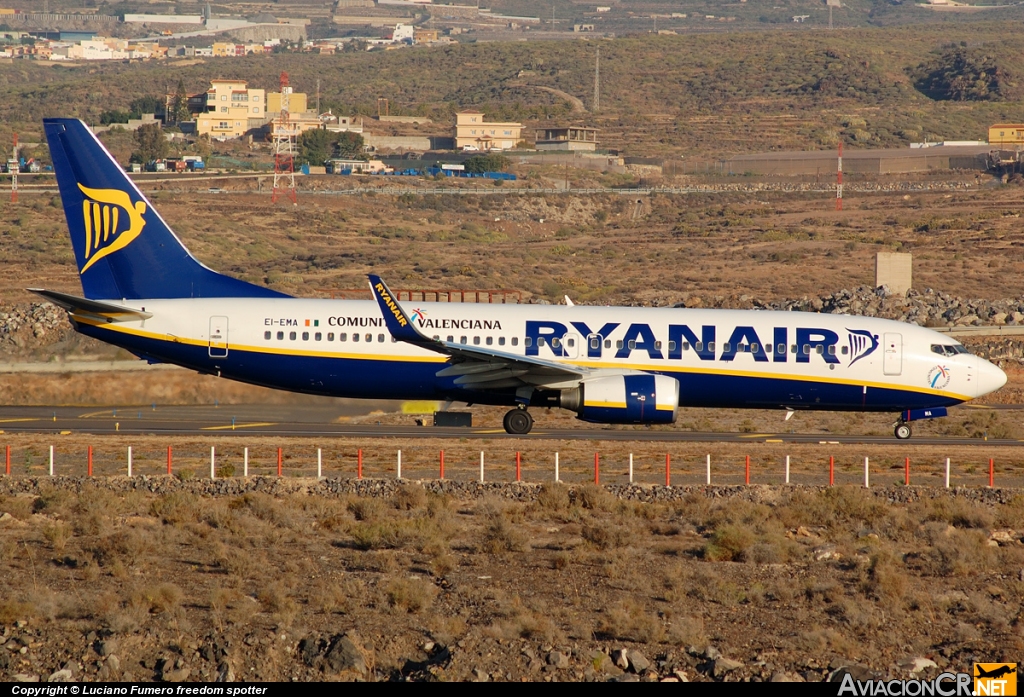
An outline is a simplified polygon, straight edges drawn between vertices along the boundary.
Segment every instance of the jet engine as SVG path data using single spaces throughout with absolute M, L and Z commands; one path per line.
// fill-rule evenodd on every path
M 576 412 L 578 418 L 584 421 L 599 423 L 641 424 L 670 423 L 675 422 L 680 390 L 678 381 L 671 377 L 649 374 L 629 374 L 601 377 L 584 380 L 575 388 L 562 390 L 559 396 L 559 406 Z

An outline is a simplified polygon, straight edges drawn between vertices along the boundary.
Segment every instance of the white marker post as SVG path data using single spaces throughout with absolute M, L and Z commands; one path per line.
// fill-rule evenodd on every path
M 711 486 L 711 456 L 712 455 L 708 454 L 706 460 L 706 484 Z
M 317 478 L 318 480 L 322 479 L 322 452 L 321 448 L 317 448 Z
M 127 469 L 128 477 L 131 478 L 132 476 L 132 446 L 128 446 L 127 451 Z
M 247 478 L 248 476 L 248 464 L 249 460 L 248 453 L 248 447 L 245 447 L 243 453 L 243 476 Z
M 54 476 L 54 448 L 51 444 L 49 447 L 49 476 L 52 477 Z
M 559 476 L 559 454 L 557 451 L 555 454 L 555 459 L 554 480 L 556 483 L 560 481 Z
M 869 458 L 865 456 L 864 461 L 864 487 L 869 489 Z
M 785 462 L 785 484 L 790 485 L 790 456 L 787 455 Z
M 485 458 L 484 451 L 480 451 L 480 481 L 482 484 L 485 480 Z
M 402 479 L 401 469 L 402 461 L 401 463 L 402 458 L 402 454 L 401 450 L 397 450 L 397 470 L 396 479 Z
M 945 488 L 950 488 L 950 458 L 946 458 L 945 465 Z
M 633 455 L 631 452 L 629 455 L 629 483 L 633 485 L 634 479 L 634 470 Z
M 215 479 L 215 447 L 211 445 L 210 456 L 210 479 L 213 480 Z

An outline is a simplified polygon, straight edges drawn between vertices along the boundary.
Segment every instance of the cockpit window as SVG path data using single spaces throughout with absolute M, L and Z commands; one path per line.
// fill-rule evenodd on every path
M 940 345 L 936 344 L 931 346 L 931 351 L 939 355 L 952 356 L 969 353 L 967 349 L 962 345 Z

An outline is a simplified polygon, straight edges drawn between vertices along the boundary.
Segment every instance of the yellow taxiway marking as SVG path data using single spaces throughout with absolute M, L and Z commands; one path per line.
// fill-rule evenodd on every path
M 105 411 L 100 411 L 83 414 L 79 415 L 78 418 L 88 418 L 103 415 L 113 415 L 113 410 L 103 410 Z
M 11 419 L 0 419 L 0 423 L 24 422 L 40 420 L 39 418 L 15 418 Z
M 980 409 L 993 409 L 993 407 L 988 405 L 978 404 L 965 404 L 961 405 L 967 408 Z
M 487 430 L 474 430 L 474 433 L 483 434 L 492 434 L 505 433 L 504 429 L 489 429 Z
M 765 443 L 780 443 L 784 442 L 783 439 L 767 439 L 766 438 Z
M 68 430 L 63 430 L 58 433 L 61 435 L 70 435 L 72 432 Z
M 741 438 L 765 438 L 775 434 L 744 434 L 739 436 Z
M 199 430 L 232 430 L 236 429 L 269 426 L 278 425 L 274 422 L 259 422 L 255 423 L 236 424 L 232 425 L 203 427 Z

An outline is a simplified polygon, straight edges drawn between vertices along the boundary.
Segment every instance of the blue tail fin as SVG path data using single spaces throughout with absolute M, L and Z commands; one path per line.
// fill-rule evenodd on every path
M 76 257 L 85 296 L 92 299 L 190 298 L 209 297 L 288 297 L 281 293 L 217 273 L 198 262 L 188 251 L 121 167 L 82 121 L 73 119 L 44 119 L 45 131 Z

